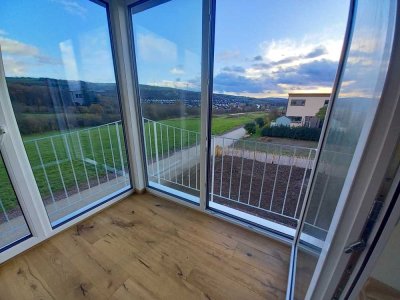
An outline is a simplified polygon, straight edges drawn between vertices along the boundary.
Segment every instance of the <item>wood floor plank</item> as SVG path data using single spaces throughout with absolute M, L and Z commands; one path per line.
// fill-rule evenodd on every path
M 285 245 L 234 225 L 168 201 L 148 194 L 132 196 L 120 202 L 8 262 L 0 266 L 0 299 L 56 299 L 283 299 L 285 294 L 290 248 Z

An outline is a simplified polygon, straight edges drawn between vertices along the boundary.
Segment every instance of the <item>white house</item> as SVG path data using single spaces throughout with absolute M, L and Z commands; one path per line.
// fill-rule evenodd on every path
M 315 117 L 316 114 L 323 106 L 328 105 L 330 97 L 330 93 L 289 93 L 288 98 L 288 104 L 286 114 L 292 121 L 291 126 L 299 126 L 318 127 L 320 122 L 318 118 Z

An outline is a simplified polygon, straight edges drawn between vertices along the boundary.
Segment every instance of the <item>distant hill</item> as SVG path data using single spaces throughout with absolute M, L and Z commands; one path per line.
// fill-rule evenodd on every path
M 81 92 L 84 96 L 85 100 L 83 105 L 88 105 L 99 102 L 99 97 L 103 96 L 106 97 L 115 96 L 116 91 L 116 87 L 115 83 L 96 83 L 81 81 L 62 80 L 47 78 L 15 77 L 7 77 L 10 96 L 15 104 L 17 102 L 29 106 L 59 106 L 57 105 L 68 106 L 73 105 L 73 101 L 70 96 L 71 92 Z M 200 92 L 167 87 L 162 87 L 146 85 L 139 85 L 141 98 L 143 99 L 158 100 L 175 100 L 196 101 L 200 101 Z M 287 106 L 287 99 L 283 98 L 256 98 L 215 93 L 213 96 L 213 102 L 218 103 L 224 103 L 228 104 L 232 103 L 253 104 L 276 106 Z

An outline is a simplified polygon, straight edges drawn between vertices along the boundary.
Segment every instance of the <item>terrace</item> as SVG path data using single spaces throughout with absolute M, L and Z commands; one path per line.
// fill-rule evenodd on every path
M 372 269 L 383 264 L 375 261 L 396 229 L 396 221 L 400 215 L 399 194 L 399 91 L 400 31 L 397 1 L 387 0 L 382 2 L 350 1 L 347 5 L 316 1 L 311 10 L 338 25 L 330 40 L 276 41 L 276 36 L 288 34 L 279 26 L 268 23 L 275 15 L 284 14 L 277 3 L 215 0 L 103 0 L 41 1 L 37 1 L 39 21 L 32 16 L 33 5 L 29 0 L 20 6 L 10 1 L 0 8 L 0 298 L 11 299 L 133 299 L 347 299 L 373 292 L 398 296 L 397 283 Z M 306 92 L 309 97 L 324 95 L 302 117 L 316 121 L 276 128 L 276 120 L 290 110 L 290 97 Z M 284 21 L 296 35 L 326 34 L 319 18 L 309 20 L 312 30 Z M 293 17 L 309 13 L 293 1 L 293 9 L 283 10 Z M 256 15 L 261 12 L 266 15 L 247 22 L 237 22 L 241 15 Z M 365 31 L 371 36 L 366 46 Z M 254 39 L 247 34 L 254 30 Z

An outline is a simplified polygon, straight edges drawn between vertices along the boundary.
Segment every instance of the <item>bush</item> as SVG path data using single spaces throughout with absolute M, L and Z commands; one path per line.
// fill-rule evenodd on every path
M 264 118 L 260 117 L 259 117 L 255 119 L 255 121 L 259 127 L 260 128 L 262 128 L 265 124 Z
M 264 127 L 261 132 L 262 136 L 286 138 L 302 140 L 318 141 L 320 136 L 321 130 L 320 128 L 297 127 L 279 126 L 272 127 Z
M 256 124 L 253 122 L 249 123 L 247 123 L 244 125 L 244 129 L 245 129 L 247 133 L 251 135 L 256 133 Z

